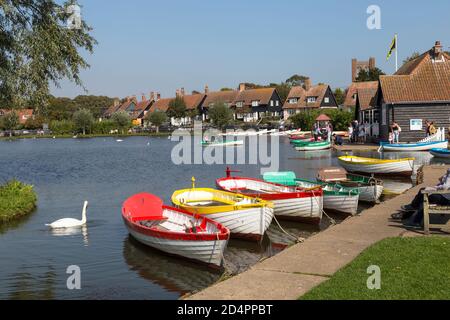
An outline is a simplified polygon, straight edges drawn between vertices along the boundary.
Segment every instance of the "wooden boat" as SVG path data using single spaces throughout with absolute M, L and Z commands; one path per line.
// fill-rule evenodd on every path
M 129 232 L 135 239 L 144 244 L 165 252 L 212 265 L 221 266 L 223 261 L 223 253 L 227 245 L 230 235 L 230 231 L 218 223 L 210 219 L 168 206 L 164 206 L 162 200 L 154 195 L 147 193 L 141 193 L 133 196 L 126 200 L 122 207 L 122 217 Z
M 302 221 L 316 224 L 320 223 L 322 217 L 323 201 L 323 193 L 320 186 L 316 186 L 308 188 L 302 188 L 294 186 L 287 186 L 268 182 L 258 179 L 242 177 L 231 177 L 231 171 L 228 167 L 227 172 L 227 177 L 216 180 L 217 186 L 222 189 L 231 192 L 239 193 L 273 202 L 274 206 L 274 214 L 278 217 L 290 220 Z
M 446 149 L 448 146 L 448 141 L 433 141 L 431 142 L 415 143 L 393 144 L 381 143 L 380 148 L 384 151 L 410 152 L 413 151 L 428 151 L 432 149 L 439 148 L 437 149 L 442 148 Z
M 172 202 L 178 207 L 189 212 L 205 216 L 220 223 L 231 231 L 232 237 L 254 240 L 261 240 L 265 232 L 271 223 L 274 216 L 273 203 L 260 199 L 243 195 L 207 188 L 195 188 L 195 183 L 192 189 L 176 190 L 172 196 Z
M 446 148 L 433 148 L 435 149 L 431 149 L 430 152 L 434 157 L 439 158 L 450 158 L 450 150 Z
M 222 142 L 218 142 L 214 141 L 212 142 L 206 141 L 202 141 L 202 146 L 205 147 L 223 147 L 240 146 L 244 145 L 244 141 L 230 140 L 226 140 Z
M 297 151 L 313 151 L 330 149 L 331 147 L 331 143 L 329 142 L 304 142 L 302 143 L 294 143 L 294 146 Z
M 414 158 L 395 159 L 391 160 L 386 160 L 371 158 L 366 158 L 354 156 L 342 156 L 338 158 L 340 163 L 348 172 L 354 172 L 370 174 L 387 175 L 412 175 L 414 168 Z
M 366 176 L 348 173 L 345 169 L 337 167 L 329 167 L 327 168 L 323 168 L 318 171 L 317 180 L 325 182 L 330 183 L 338 184 L 344 187 L 350 188 L 354 188 L 358 189 L 359 193 L 359 201 L 364 202 L 374 203 L 378 202 L 384 190 L 383 181 L 375 178 Z
M 326 209 L 349 214 L 354 215 L 357 213 L 359 198 L 359 191 L 355 188 L 346 188 L 336 184 L 316 181 L 312 181 L 301 179 L 297 179 L 294 172 L 277 172 L 273 173 L 266 173 L 264 176 L 264 180 L 271 182 L 277 182 L 284 185 L 300 187 L 305 189 L 316 188 L 323 188 L 323 208 Z

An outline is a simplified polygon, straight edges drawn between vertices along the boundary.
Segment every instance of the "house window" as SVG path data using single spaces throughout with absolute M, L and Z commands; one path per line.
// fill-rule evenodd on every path
M 240 101 L 236 103 L 236 107 L 241 108 L 243 107 L 243 103 L 244 102 Z
M 274 102 L 272 99 L 270 102 L 270 106 L 273 107 L 274 106 Z
M 277 99 L 276 104 L 276 106 L 279 107 L 279 103 L 280 103 Z
M 298 98 L 290 98 L 288 102 L 290 103 L 288 104 L 297 104 L 298 102 Z
M 259 105 L 259 101 L 252 101 L 252 107 L 258 107 Z
M 316 97 L 308 97 L 307 100 L 308 103 L 315 103 L 316 101 Z
M 330 101 L 329 97 L 325 97 L 324 100 L 324 102 L 328 104 Z

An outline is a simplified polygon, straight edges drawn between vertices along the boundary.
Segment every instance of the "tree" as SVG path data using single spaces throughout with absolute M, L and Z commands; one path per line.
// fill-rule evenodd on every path
M 378 81 L 380 76 L 385 74 L 381 69 L 377 68 L 371 68 L 367 70 L 365 69 L 361 69 L 356 79 L 356 82 L 375 81 Z
M 345 101 L 345 94 L 343 90 L 339 88 L 337 88 L 334 92 L 334 93 L 338 106 L 343 105 Z
M 58 87 L 60 81 L 65 78 L 81 86 L 80 71 L 90 66 L 80 54 L 77 50 L 85 50 L 92 54 L 96 41 L 90 34 L 91 29 L 80 17 L 75 25 L 66 23 L 73 18 L 73 9 L 76 4 L 74 0 L 61 5 L 52 0 L 28 0 L 24 1 L 2 0 L 0 4 L 0 99 L 0 103 L 10 104 L 16 107 L 21 107 L 28 103 L 42 108 L 48 102 L 50 83 Z
M 288 118 L 293 123 L 296 128 L 301 128 L 303 132 L 304 131 L 308 131 L 312 130 L 312 128 L 315 122 L 315 119 L 318 117 L 319 113 L 317 110 L 307 110 L 298 113 Z
M 233 118 L 233 114 L 232 110 L 224 103 L 222 102 L 218 102 L 213 105 L 213 106 L 209 108 L 208 113 L 209 117 L 214 125 L 220 128 L 221 129 L 223 129 L 232 122 Z
M 157 110 L 157 111 L 152 112 L 147 114 L 145 119 L 149 122 L 156 127 L 156 131 L 158 134 L 159 130 L 159 127 L 168 120 L 166 113 Z
M 73 121 L 75 125 L 75 129 L 77 130 L 81 130 L 83 134 L 84 135 L 85 135 L 87 130 L 91 130 L 93 125 L 95 121 L 93 116 L 91 112 L 89 110 L 85 109 L 81 109 L 74 113 L 73 117 Z
M 131 119 L 129 115 L 125 111 L 121 111 L 113 114 L 111 118 L 115 123 L 118 128 L 122 131 L 122 134 L 126 133 L 125 132 L 125 130 L 129 129 L 132 125 Z
M 4 130 L 9 131 L 10 137 L 12 136 L 12 130 L 14 130 L 19 124 L 19 116 L 16 111 L 13 110 L 4 115 L 1 119 L 1 125 Z
M 73 134 L 75 125 L 73 121 L 67 120 L 55 120 L 50 122 L 50 126 L 49 127 L 53 134 L 64 135 Z
M 403 64 L 404 64 L 415 59 L 420 56 L 420 53 L 418 52 L 414 52 L 411 56 L 407 57 L 404 61 L 403 59 Z
M 279 95 L 281 100 L 281 105 L 282 103 L 283 105 L 286 100 L 292 87 L 288 84 L 284 82 L 280 84 L 275 84 L 275 87 Z
M 219 90 L 223 92 L 226 91 L 233 91 L 233 89 L 225 87 L 223 88 L 222 88 Z
M 286 83 L 292 87 L 295 86 L 303 86 L 304 88 L 305 82 L 306 80 L 310 78 L 302 75 L 295 74 L 286 80 Z
M 177 96 L 177 97 L 169 102 L 169 106 L 167 111 L 167 115 L 171 118 L 180 119 L 186 117 L 186 105 L 183 97 L 181 96 Z

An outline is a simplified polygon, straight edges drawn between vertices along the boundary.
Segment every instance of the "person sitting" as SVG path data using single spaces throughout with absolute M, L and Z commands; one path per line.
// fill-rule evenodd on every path
M 450 190 L 450 168 L 446 174 L 439 179 L 439 183 L 434 187 L 430 187 L 422 188 L 410 204 L 401 207 L 402 213 L 396 213 L 391 216 L 394 219 L 403 220 L 406 227 L 415 228 L 421 228 L 423 224 L 424 214 L 424 196 L 422 191 L 435 191 Z M 431 194 L 429 197 L 429 203 L 445 206 L 450 206 L 450 194 Z
M 335 145 L 342 146 L 343 144 L 343 140 L 341 136 L 337 135 L 334 133 L 333 132 L 334 141 Z

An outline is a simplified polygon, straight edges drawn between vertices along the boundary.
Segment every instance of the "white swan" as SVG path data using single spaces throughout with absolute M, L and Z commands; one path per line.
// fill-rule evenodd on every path
M 85 201 L 82 213 L 82 220 L 67 218 L 56 221 L 50 224 L 45 225 L 53 229 L 72 228 L 85 226 L 87 221 L 86 214 L 86 213 L 88 205 L 88 201 Z

